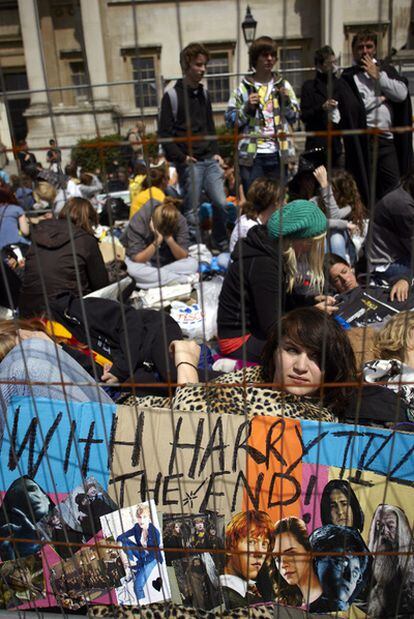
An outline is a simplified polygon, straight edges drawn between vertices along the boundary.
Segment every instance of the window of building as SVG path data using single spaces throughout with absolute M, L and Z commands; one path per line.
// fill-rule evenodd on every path
M 153 56 L 141 56 L 137 57 L 133 57 L 132 60 L 134 87 L 135 97 L 135 104 L 137 108 L 146 107 L 157 107 L 158 104 L 157 89 L 156 68 L 155 57 Z
M 280 70 L 283 75 L 290 83 L 297 94 L 300 93 L 303 82 L 305 78 L 304 73 L 300 69 L 304 67 L 303 48 L 299 46 L 278 47 L 278 53 Z
M 8 71 L 4 73 L 5 91 L 23 91 L 28 90 L 28 83 L 27 76 L 26 72 L 16 71 Z
M 220 77 L 220 74 L 225 74 L 230 72 L 230 66 L 229 51 L 219 51 L 210 53 L 210 60 L 207 66 L 207 74 L 213 74 L 216 76 L 207 78 L 207 86 L 212 103 L 222 103 L 228 101 L 230 94 L 230 80 L 229 76 Z
M 84 61 L 78 61 L 74 62 L 70 62 L 69 64 L 72 84 L 77 87 L 74 91 L 76 99 L 79 101 L 88 99 L 88 83 L 85 65 Z

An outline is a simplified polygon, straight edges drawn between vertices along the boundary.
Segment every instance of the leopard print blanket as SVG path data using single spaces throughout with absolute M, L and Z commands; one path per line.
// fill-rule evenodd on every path
M 200 609 L 185 607 L 181 605 L 170 603 L 156 603 L 145 607 L 133 606 L 107 606 L 97 605 L 88 607 L 88 615 L 91 617 L 102 617 L 129 618 L 139 617 L 143 619 L 235 619 L 243 618 L 258 619 L 292 619 L 294 617 L 303 619 L 307 616 L 311 616 L 303 611 L 286 607 L 267 605 L 259 605 L 242 608 L 233 609 L 230 611 L 209 611 Z M 317 614 L 318 619 L 332 616 L 325 614 L 321 615 Z M 343 617 L 346 615 L 340 612 L 333 615 L 336 617 Z
M 282 416 L 293 418 L 331 422 L 336 420 L 333 414 L 327 409 L 316 404 L 309 399 L 297 396 L 259 385 L 264 382 L 263 372 L 259 365 L 228 373 L 207 384 L 194 384 L 178 387 L 172 399 L 153 396 L 138 397 L 130 396 L 123 404 L 132 406 L 166 408 L 172 407 L 176 410 L 199 413 L 212 413 L 245 415 L 249 418 L 257 415 Z

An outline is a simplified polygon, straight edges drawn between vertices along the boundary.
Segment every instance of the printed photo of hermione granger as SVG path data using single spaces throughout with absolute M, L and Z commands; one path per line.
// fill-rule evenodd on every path
M 121 558 L 125 571 L 125 576 L 121 581 L 121 585 L 115 589 L 119 604 L 128 605 L 143 605 L 170 600 L 171 596 L 164 552 L 160 549 L 163 545 L 160 527 L 154 500 L 123 509 L 101 517 L 102 530 L 105 537 L 120 543 L 121 547 Z
M 56 564 L 49 569 L 50 581 L 54 594 L 58 601 L 64 608 L 74 610 L 97 598 L 120 585 L 122 580 L 125 576 L 125 572 L 121 557 L 121 549 L 115 547 L 114 543 L 106 540 L 101 540 L 92 546 L 84 547 L 68 560 Z
M 346 611 L 353 602 L 364 604 L 365 600 L 363 594 L 371 577 L 371 570 L 372 558 L 367 547 L 358 530 L 352 528 L 333 525 L 326 525 L 316 530 L 310 535 L 309 539 L 314 556 L 314 561 L 317 575 L 320 582 L 327 611 Z
M 46 594 L 41 554 L 40 553 L 23 558 L 11 561 L 6 561 L 0 565 L 0 607 L 7 609 L 17 607 L 23 604 L 31 603 L 37 600 L 44 599 Z
M 274 554 L 276 567 L 275 584 L 276 601 L 281 604 L 300 607 L 305 607 L 308 611 L 317 613 L 329 610 L 330 603 L 324 598 L 322 587 L 316 572 L 306 525 L 302 520 L 296 517 L 289 517 L 280 520 L 276 523 L 274 531 L 275 539 Z

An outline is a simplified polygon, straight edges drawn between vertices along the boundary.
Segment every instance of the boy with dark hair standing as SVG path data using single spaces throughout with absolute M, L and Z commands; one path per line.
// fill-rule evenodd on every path
M 236 127 L 245 136 L 239 142 L 239 156 L 240 174 L 245 195 L 253 180 L 262 176 L 278 180 L 284 159 L 289 155 L 289 142 L 286 136 L 280 138 L 279 133 L 289 131 L 289 126 L 299 119 L 299 104 L 290 83 L 273 70 L 277 57 L 275 44 L 270 37 L 264 36 L 254 40 L 249 50 L 249 62 L 254 71 L 253 75 L 245 76 L 230 98 L 225 116 L 227 127 L 232 128 Z
M 195 241 L 199 238 L 198 221 L 198 210 L 202 189 L 206 192 L 213 206 L 213 226 L 212 235 L 217 248 L 224 252 L 228 247 L 228 243 L 225 222 L 226 197 L 224 192 L 222 160 L 218 152 L 217 140 L 211 138 L 215 133 L 215 128 L 211 103 L 206 90 L 201 83 L 206 71 L 206 66 L 209 60 L 209 51 L 201 43 L 191 43 L 180 52 L 180 62 L 183 73 L 183 79 L 179 79 L 172 88 L 167 89 L 162 99 L 158 133 L 160 138 L 180 138 L 182 140 L 162 143 L 167 159 L 175 165 L 179 176 L 179 183 L 184 192 L 183 212 L 188 222 L 191 240 Z M 207 139 L 201 136 L 210 136 Z M 187 140 L 182 138 L 192 138 Z

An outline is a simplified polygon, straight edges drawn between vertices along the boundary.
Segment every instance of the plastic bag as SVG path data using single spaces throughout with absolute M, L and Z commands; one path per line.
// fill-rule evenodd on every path
M 172 301 L 170 315 L 179 325 L 184 335 L 190 339 L 203 340 L 203 315 L 200 306 L 196 303 L 191 305 L 178 301 Z
M 221 290 L 223 284 L 224 278 L 220 276 L 215 276 L 212 280 L 199 282 L 195 286 L 197 293 L 198 304 L 202 307 L 204 319 L 204 332 L 206 341 L 209 341 L 217 336 L 217 321 L 218 301 Z

